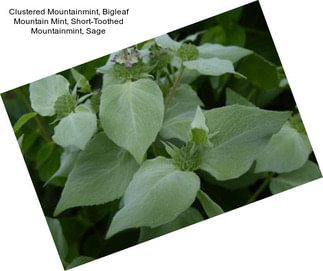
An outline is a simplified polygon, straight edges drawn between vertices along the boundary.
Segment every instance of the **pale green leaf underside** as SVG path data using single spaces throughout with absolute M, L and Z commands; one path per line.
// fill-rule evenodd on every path
M 76 82 L 77 86 L 80 88 L 81 92 L 89 92 L 91 91 L 91 87 L 88 80 L 87 80 L 85 76 L 80 73 L 76 70 L 75 69 L 71 69 L 71 72 L 73 77 Z
M 154 228 L 143 227 L 140 231 L 139 242 L 143 242 L 163 235 L 177 230 L 196 223 L 202 221 L 203 219 L 202 215 L 195 209 L 191 207 L 179 215 L 172 221 L 168 223 L 158 227 Z
M 51 116 L 55 114 L 54 105 L 58 97 L 65 94 L 69 94 L 69 83 L 67 79 L 60 75 L 53 75 L 31 83 L 29 88 L 30 92 L 30 99 L 33 110 L 42 116 Z
M 56 215 L 69 208 L 80 206 L 85 206 L 103 204 L 121 197 L 125 191 L 138 167 L 133 157 L 125 150 L 116 145 L 102 132 L 93 138 L 82 152 L 80 153 L 75 165 L 68 178 L 62 194 L 61 198 L 55 211 Z
M 277 177 L 273 178 L 270 184 L 270 189 L 273 194 L 276 194 L 295 187 L 301 185 L 319 178 L 322 177 L 320 170 L 317 165 L 313 162 L 309 161 L 307 161 L 304 166 L 294 171 L 288 173 L 284 173 L 277 176 Z
M 200 59 L 188 61 L 184 61 L 183 64 L 187 69 L 198 71 L 200 74 L 212 76 L 218 76 L 222 75 L 226 73 L 235 73 L 234 67 L 231 61 L 227 60 L 223 60 L 218 58 L 210 58 L 206 59 Z
M 274 134 L 265 148 L 258 156 L 256 165 L 255 172 L 259 172 L 270 171 L 278 173 L 283 173 L 292 171 L 302 167 L 307 160 L 312 150 L 310 143 L 306 134 L 298 132 L 297 130 L 293 128 L 289 122 L 287 122 L 278 133 Z
M 199 190 L 197 194 L 197 198 L 198 198 L 204 210 L 208 217 L 212 217 L 224 213 L 223 209 L 216 203 L 205 193 L 201 190 Z
M 163 98 L 161 90 L 154 81 L 147 79 L 141 79 L 134 82 L 129 81 L 123 84 L 107 85 L 103 88 L 100 107 L 100 117 L 103 128 L 108 137 L 118 145 L 126 149 L 134 156 L 138 163 L 141 163 L 147 150 L 156 137 L 162 125 L 164 110 Z
M 249 107 L 238 105 L 233 105 L 210 110 L 205 113 L 206 122 L 211 134 L 218 132 L 211 140 L 214 147 L 205 149 L 202 155 L 202 160 L 200 168 L 208 172 L 219 180 L 225 180 L 239 177 L 249 169 L 253 162 L 266 145 L 273 134 L 279 131 L 290 115 L 290 112 L 276 112 L 267 110 L 263 110 L 253 107 Z
M 117 212 L 113 219 L 107 234 L 107 238 L 125 229 L 141 227 L 157 227 L 173 220 L 181 213 L 187 209 L 194 201 L 200 186 L 200 181 L 198 176 L 194 172 L 181 171 L 174 166 L 171 160 L 161 157 L 150 160 L 146 160 L 134 176 L 124 195 L 124 207 Z
M 68 147 L 72 146 L 76 147 L 80 149 L 84 149 L 84 148 L 87 143 L 91 138 L 95 132 L 97 127 L 97 122 L 96 115 L 92 113 L 88 112 L 75 112 L 77 113 L 72 113 L 62 119 L 59 123 L 54 129 L 54 133 L 53 138 L 54 142 L 63 147 Z
M 190 139 L 190 141 L 194 142 L 198 144 L 206 145 L 210 145 L 209 138 L 209 130 L 206 124 L 205 116 L 204 115 L 200 107 L 198 106 L 196 111 L 195 116 L 191 124 Z
M 198 32 L 197 32 L 193 34 L 187 36 L 182 40 L 180 41 L 183 42 L 194 42 L 198 37 L 204 33 L 206 32 L 203 30 Z
M 163 48 L 172 49 L 170 50 L 176 51 L 181 45 L 181 43 L 173 40 L 174 39 L 171 39 L 169 35 L 165 34 L 155 38 L 157 45 Z
M 200 58 L 211 58 L 216 57 L 216 58 L 228 60 L 234 63 L 238 61 L 242 58 L 252 53 L 252 51 L 241 47 L 235 46 L 225 46 L 218 44 L 214 44 L 206 43 L 202 45 L 197 47 L 198 49 Z
M 198 106 L 196 110 L 196 112 L 193 120 L 191 124 L 191 128 L 194 129 L 199 129 L 204 130 L 208 135 L 209 130 L 207 126 L 206 125 L 205 121 L 205 117 L 200 107 Z
M 175 138 L 179 139 L 183 141 L 189 141 L 189 136 L 190 126 L 194 118 L 197 106 L 202 106 L 203 104 L 199 98 L 194 90 L 188 85 L 180 85 L 176 90 L 175 94 L 166 113 L 162 128 L 160 132 L 161 137 L 165 139 Z

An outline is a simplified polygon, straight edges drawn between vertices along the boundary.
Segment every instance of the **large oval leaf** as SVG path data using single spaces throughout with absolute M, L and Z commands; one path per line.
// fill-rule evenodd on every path
M 202 101 L 198 97 L 196 92 L 188 85 L 180 85 L 177 89 L 168 109 L 165 114 L 165 118 L 163 124 L 160 134 L 164 139 L 176 138 L 181 140 L 185 142 L 189 140 L 190 126 L 194 118 L 197 106 L 203 105 Z
M 34 82 L 30 84 L 30 99 L 33 110 L 42 116 L 51 116 L 55 114 L 54 105 L 58 97 L 65 94 L 69 94 L 69 83 L 67 79 L 60 75 L 53 75 Z
M 124 207 L 115 215 L 113 219 L 106 237 L 108 238 L 120 231 L 130 228 L 143 227 L 156 227 L 168 223 L 174 219 L 191 205 L 195 199 L 197 191 L 199 190 L 200 184 L 199 178 L 194 172 L 181 171 L 173 165 L 172 161 L 163 157 L 159 157 L 152 160 L 146 160 L 134 176 L 124 195 Z
M 52 138 L 57 144 L 65 148 L 66 147 L 74 146 L 80 149 L 84 149 L 84 148 L 87 143 L 91 138 L 95 132 L 97 127 L 97 121 L 96 116 L 94 113 L 82 111 L 77 112 L 69 114 L 68 116 L 64 117 L 54 129 L 54 134 Z
M 313 162 L 309 161 L 307 161 L 304 166 L 294 171 L 288 173 L 284 173 L 277 176 L 277 177 L 273 178 L 270 184 L 270 189 L 273 194 L 276 194 L 295 187 L 306 183 L 316 179 L 322 177 L 320 170 L 317 165 Z
M 118 145 L 126 149 L 134 156 L 138 163 L 141 163 L 147 150 L 156 137 L 162 125 L 164 111 L 163 98 L 161 90 L 156 83 L 148 79 L 141 79 L 134 82 L 129 81 L 123 84 L 107 85 L 103 88 L 100 107 L 100 117 L 103 128 L 108 137 L 114 141 Z
M 86 147 L 79 155 L 74 167 L 69 176 L 65 186 L 60 200 L 55 211 L 56 215 L 69 208 L 80 206 L 85 206 L 103 204 L 121 197 L 125 191 L 138 167 L 137 163 L 131 155 L 125 150 L 116 145 L 102 132 L 93 138 Z
M 307 160 L 312 150 L 310 143 L 306 134 L 302 132 L 298 132 L 297 130 L 293 128 L 289 122 L 287 122 L 278 133 L 274 134 L 265 148 L 258 156 L 256 165 L 255 172 L 259 172 L 270 171 L 278 173 L 283 173 L 292 171 L 297 169 L 303 166 Z
M 205 149 L 203 153 L 200 168 L 208 172 L 219 180 L 225 180 L 235 178 L 243 174 L 249 169 L 253 162 L 266 145 L 273 134 L 279 131 L 290 115 L 290 112 L 276 112 L 267 110 L 263 110 L 253 107 L 249 107 L 238 105 L 233 105 L 214 109 L 206 112 L 205 115 L 210 134 L 217 133 L 211 140 L 214 147 Z

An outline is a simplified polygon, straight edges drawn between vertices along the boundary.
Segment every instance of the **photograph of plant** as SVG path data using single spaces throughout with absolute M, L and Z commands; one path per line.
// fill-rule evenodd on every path
M 64 267 L 68 269 L 190 225 L 319 178 L 321 174 L 283 69 L 259 5 L 256 2 L 141 43 L 62 72 L 55 74 L 2 94 L 9 117 Z

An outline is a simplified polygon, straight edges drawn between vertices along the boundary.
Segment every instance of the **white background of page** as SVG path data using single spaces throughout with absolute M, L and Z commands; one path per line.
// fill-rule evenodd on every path
M 2 92 L 107 54 L 125 47 L 196 22 L 252 1 L 235 0 L 161 1 L 96 1 L 56 0 L 51 3 L 39 0 L 19 1 L 1 1 L 0 15 L 1 39 L 0 59 L 1 88 Z M 100 259 L 79 267 L 74 271 L 125 270 L 155 271 L 160 270 L 271 270 L 323 270 L 322 252 L 323 248 L 323 183 L 322 179 L 230 212 L 223 215 Z M 3 105 L 0 100 L 0 212 L 1 216 L 0 229 L 0 269 L 5 271 L 14 270 L 63 270 L 34 189 Z M 296 1 L 290 0 L 261 0 L 261 5 L 299 108 L 319 163 L 323 168 L 322 87 L 322 11 L 319 0 Z M 131 13 L 122 27 L 112 27 L 106 35 L 100 37 L 50 36 L 31 36 L 25 26 L 16 26 L 11 23 L 12 18 L 8 14 L 8 8 L 131 8 Z

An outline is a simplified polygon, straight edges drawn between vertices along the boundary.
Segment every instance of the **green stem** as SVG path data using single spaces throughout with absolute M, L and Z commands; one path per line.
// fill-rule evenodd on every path
M 249 199 L 246 204 L 248 204 L 254 202 L 258 197 L 265 189 L 268 186 L 272 179 L 272 174 L 269 174 L 266 178 L 261 185 Z
M 174 84 L 170 90 L 170 91 L 166 99 L 165 106 L 165 112 L 169 106 L 172 99 L 175 93 L 175 91 L 179 84 L 184 72 L 185 67 L 182 65 L 180 69 L 179 74 L 174 83 Z
M 160 84 L 160 73 L 159 69 L 156 73 L 156 81 L 159 86 Z

